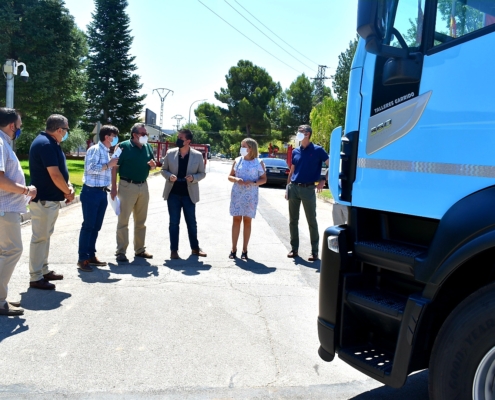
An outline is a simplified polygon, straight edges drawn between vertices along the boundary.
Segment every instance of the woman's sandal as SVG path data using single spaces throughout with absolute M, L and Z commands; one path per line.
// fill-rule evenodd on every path
M 242 251 L 241 258 L 242 259 L 248 260 L 246 259 L 248 259 L 247 250 L 246 251 Z
M 236 251 L 231 251 L 229 257 L 229 259 L 235 259 L 236 257 Z

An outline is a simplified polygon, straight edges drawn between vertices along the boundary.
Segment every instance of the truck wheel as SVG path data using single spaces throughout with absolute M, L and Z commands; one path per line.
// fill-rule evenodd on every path
M 435 400 L 469 399 L 480 400 L 486 400 L 495 399 L 495 282 L 474 293 L 458 305 L 448 317 L 439 332 L 434 344 L 430 360 L 429 371 L 429 387 L 430 399 Z

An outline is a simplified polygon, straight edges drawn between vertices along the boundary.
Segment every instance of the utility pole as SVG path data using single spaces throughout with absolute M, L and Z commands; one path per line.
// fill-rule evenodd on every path
M 174 119 L 178 122 L 177 123 L 175 126 L 177 127 L 177 131 L 179 130 L 180 126 L 180 121 L 185 118 L 181 115 L 178 114 L 174 116 L 170 119 Z
M 160 116 L 160 128 L 163 128 L 163 114 L 164 102 L 167 96 L 171 91 L 173 96 L 174 91 L 166 88 L 155 88 L 157 89 L 153 89 L 152 95 L 155 91 L 157 92 L 159 96 L 161 101 Z M 164 92 L 167 91 L 166 93 Z
M 324 80 L 329 78 L 325 76 L 325 70 L 328 66 L 320 65 L 318 67 L 318 73 L 316 78 L 312 78 L 315 82 L 315 90 L 316 104 L 318 104 L 322 102 L 324 94 Z

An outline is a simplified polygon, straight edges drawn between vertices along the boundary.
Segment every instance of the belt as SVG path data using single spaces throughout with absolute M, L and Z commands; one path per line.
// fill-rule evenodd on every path
M 314 182 L 310 183 L 303 183 L 291 182 L 292 184 L 302 187 L 314 187 L 315 185 L 315 183 Z
M 130 183 L 137 184 L 142 184 L 146 182 L 146 180 L 144 181 L 137 181 L 122 177 L 120 177 L 120 179 Z
M 106 192 L 110 192 L 110 190 L 107 186 L 99 187 L 89 186 L 85 184 L 84 186 L 89 187 L 87 188 L 101 190 Z

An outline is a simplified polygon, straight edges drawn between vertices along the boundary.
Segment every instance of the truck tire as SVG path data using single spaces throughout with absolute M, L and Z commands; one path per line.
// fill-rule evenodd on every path
M 442 326 L 435 341 L 430 359 L 429 372 L 429 389 L 430 399 L 435 400 L 471 399 L 478 400 L 490 400 L 495 399 L 495 283 L 491 283 L 471 295 L 459 304 L 448 317 Z

